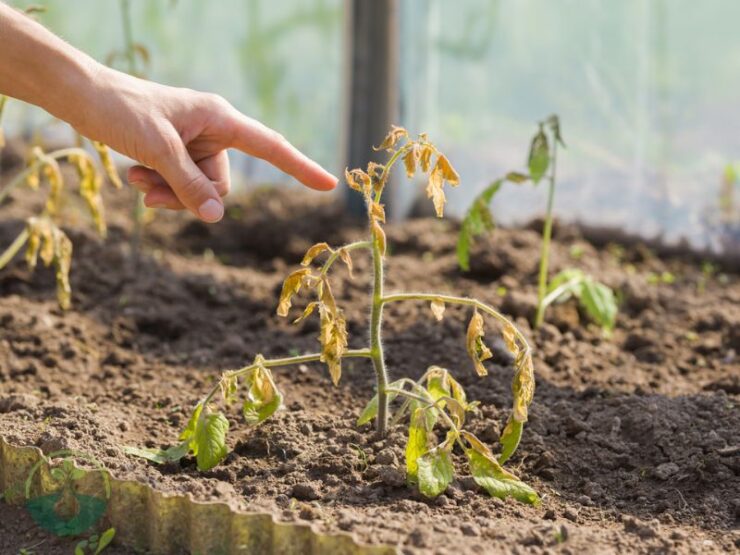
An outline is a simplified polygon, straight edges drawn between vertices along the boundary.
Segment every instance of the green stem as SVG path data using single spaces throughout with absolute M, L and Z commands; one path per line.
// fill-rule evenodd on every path
M 383 303 L 383 258 L 378 241 L 374 239 L 372 247 L 373 261 L 373 284 L 370 326 L 370 351 L 376 376 L 378 399 L 378 411 L 376 425 L 378 434 L 383 436 L 387 433 L 388 415 L 388 397 L 386 391 L 388 380 L 387 372 L 385 366 L 381 335 Z
M 538 290 L 538 306 L 534 324 L 535 328 L 539 327 L 543 322 L 545 309 L 544 300 L 547 292 L 548 280 L 549 253 L 551 240 L 556 172 L 557 154 L 557 140 L 553 145 L 550 171 L 548 179 L 548 195 L 547 206 L 543 230 L 542 248 L 539 271 Z
M 21 249 L 28 239 L 29 235 L 28 231 L 25 227 L 22 232 L 18 235 L 11 245 L 0 255 L 0 270 L 6 266 Z
M 326 275 L 333 264 L 340 256 L 340 251 L 350 251 L 363 248 L 372 249 L 372 241 L 358 241 L 346 245 L 334 251 L 327 259 L 321 269 L 320 275 Z
M 529 352 L 530 348 L 524 336 L 512 322 L 502 314 L 492 307 L 474 298 L 461 297 L 429 293 L 404 293 L 400 294 L 393 294 L 385 296 L 381 300 L 382 304 L 393 302 L 409 300 L 430 301 L 438 300 L 447 303 L 474 307 L 491 316 L 502 323 L 510 326 L 525 349 Z
M 564 293 L 583 279 L 579 277 L 580 278 L 575 278 L 559 286 L 544 297 L 540 304 L 542 307 L 542 314 L 544 315 L 545 310 L 556 300 Z

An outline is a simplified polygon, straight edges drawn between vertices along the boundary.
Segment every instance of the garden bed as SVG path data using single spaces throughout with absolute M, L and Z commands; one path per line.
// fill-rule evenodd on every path
M 320 195 L 262 191 L 232 203 L 222 224 L 207 226 L 184 214 L 159 214 L 147 228 L 143 256 L 135 266 L 129 246 L 128 205 L 120 194 L 110 209 L 111 235 L 104 243 L 84 230 L 84 212 L 68 229 L 76 250 L 72 269 L 73 308 L 64 314 L 57 308 L 51 271 L 28 272 L 20 258 L 0 273 L 0 435 L 15 445 L 35 445 L 46 452 L 69 448 L 89 452 L 121 479 L 140 481 L 160 491 L 228 504 L 236 510 L 263 511 L 282 521 L 307 521 L 322 532 L 348 532 L 361 542 L 395 545 L 407 553 L 480 553 L 561 547 L 572 552 L 726 552 L 740 544 L 734 524 L 740 513 L 740 278 L 728 270 L 709 271 L 688 254 L 661 259 L 644 246 L 593 246 L 573 227 L 556 227 L 551 270 L 577 265 L 620 292 L 622 305 L 613 337 L 607 339 L 581 319 L 574 304 L 550 309 L 547 324 L 534 333 L 527 322 L 535 308 L 539 234 L 529 229 L 500 229 L 474 249 L 470 274 L 457 270 L 455 254 L 456 224 L 427 218 L 388 226 L 387 290 L 421 289 L 476 296 L 512 316 L 534 345 L 537 387 L 521 446 L 507 466 L 543 496 L 541 508 L 489 498 L 468 478 L 460 478 L 439 498 L 430 502 L 402 483 L 404 436 L 400 427 L 380 441 L 369 427 L 356 428 L 357 415 L 372 394 L 374 375 L 369 361 L 345 360 L 342 382 L 335 389 L 323 364 L 274 370 L 286 407 L 255 430 L 243 425 L 236 406 L 231 410 L 230 456 L 217 468 L 201 474 L 190 459 L 160 467 L 122 453 L 123 445 L 159 447 L 172 445 L 195 403 L 205 394 L 223 369 L 242 367 L 258 353 L 273 357 L 317 351 L 318 325 L 309 319 L 296 327 L 274 315 L 282 279 L 314 241 L 340 244 L 357 238 L 364 231 L 342 217 L 340 207 Z M 431 319 L 427 303 L 388 306 L 384 334 L 389 374 L 417 377 L 432 363 L 449 368 L 483 409 L 470 428 L 494 446 L 511 407 L 511 361 L 505 347 L 490 335 L 494 354 L 487 378 L 477 378 L 465 351 L 466 311 L 449 307 L 442 323 Z M 351 348 L 363 346 L 368 335 L 367 298 L 369 259 L 355 254 L 355 280 L 341 270 L 333 278 L 334 293 L 347 314 Z M 33 200 L 22 199 L 0 208 L 0 245 L 13 241 Z M 0 520 L 0 549 L 11 553 L 28 543 L 15 516 Z

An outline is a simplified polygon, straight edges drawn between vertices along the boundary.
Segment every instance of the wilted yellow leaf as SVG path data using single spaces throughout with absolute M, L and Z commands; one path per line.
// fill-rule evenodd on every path
M 515 362 L 515 373 L 512 384 L 512 389 L 514 400 L 513 404 L 512 417 L 519 422 L 526 422 L 528 418 L 528 408 L 532 401 L 535 387 L 535 381 L 532 357 L 530 351 L 522 351 Z
M 55 159 L 45 156 L 43 160 L 43 173 L 50 185 L 50 189 L 46 204 L 46 211 L 53 216 L 57 213 L 61 205 L 61 198 L 63 186 L 63 180 L 59 165 Z
M 353 278 L 353 264 L 350 252 L 345 248 L 340 248 L 339 253 L 340 258 L 347 266 L 350 278 Z
M 71 305 L 71 287 L 69 281 L 69 275 L 71 264 L 73 247 L 71 241 L 60 229 L 53 227 L 54 247 L 54 258 L 58 303 L 63 310 L 67 310 Z
M 323 274 L 319 288 L 318 295 L 324 308 L 332 315 L 336 315 L 338 310 L 336 304 L 335 298 L 332 292 L 330 284 L 327 276 Z
M 95 166 L 87 156 L 77 154 L 69 157 L 69 161 L 75 166 L 80 180 L 80 194 L 86 202 L 92 218 L 97 230 L 101 236 L 105 237 L 107 230 L 104 214 L 104 208 L 100 192 L 101 186 L 101 178 L 95 170 Z
M 470 357 L 474 364 L 475 369 L 479 376 L 485 376 L 488 372 L 481 362 L 492 357 L 492 353 L 483 342 L 484 333 L 483 328 L 483 319 L 476 309 L 470 321 L 467 331 L 466 345 Z
M 279 301 L 277 312 L 278 315 L 284 317 L 288 314 L 291 304 L 292 296 L 299 292 L 305 280 L 311 277 L 311 269 L 304 268 L 295 271 L 288 276 L 284 281 Z
M 333 314 L 322 305 L 320 308 L 321 312 L 321 328 L 320 332 L 321 354 L 320 360 L 327 364 L 334 385 L 338 385 L 341 377 L 341 359 L 346 351 L 348 342 L 346 326 L 346 322 L 341 312 L 338 311 Z
M 304 310 L 301 316 L 294 320 L 294 325 L 299 323 L 312 314 L 315 309 L 319 304 L 319 303 L 315 301 L 308 304 Z
M 361 169 L 354 169 L 352 170 L 345 170 L 345 177 L 350 187 L 362 193 L 366 196 L 369 196 L 372 189 L 372 181 L 370 176 Z
M 420 149 L 419 162 L 422 172 L 427 173 L 429 172 L 431 165 L 431 158 L 434 152 L 434 148 L 429 144 L 421 144 Z
M 441 172 L 436 167 L 430 174 L 426 190 L 428 198 L 432 199 L 437 217 L 443 217 L 444 207 L 446 200 L 443 190 L 443 186 L 444 180 Z
M 415 142 L 410 148 L 403 158 L 404 164 L 408 178 L 413 178 L 416 171 L 416 167 L 420 157 L 421 151 L 421 147 Z
M 219 384 L 223 399 L 227 405 L 231 404 L 235 400 L 238 387 L 238 377 L 231 371 L 225 371 L 223 374 Z
M 441 321 L 443 318 L 445 310 L 445 303 L 440 300 L 436 299 L 430 302 L 430 307 L 432 312 L 437 321 Z
M 512 324 L 508 323 L 503 326 L 502 334 L 505 344 L 515 360 L 519 356 L 520 350 L 516 337 L 517 337 L 516 331 Z
M 386 220 L 384 206 L 376 202 L 371 202 L 369 205 L 369 214 L 370 218 L 384 223 Z
M 329 245 L 325 242 L 321 242 L 314 245 L 308 249 L 301 262 L 301 266 L 306 266 L 310 265 L 314 258 L 325 251 L 331 251 L 333 252 Z
M 459 176 L 452 166 L 447 158 L 442 154 L 440 154 L 435 165 L 435 170 L 439 170 L 444 180 L 450 183 L 450 185 L 454 187 L 459 185 Z
M 384 150 L 392 150 L 396 144 L 401 138 L 408 137 L 408 133 L 406 129 L 393 125 L 392 125 L 390 130 L 380 145 L 372 148 L 377 151 Z
M 116 189 L 122 189 L 122 183 L 114 164 L 107 145 L 97 141 L 92 141 L 92 143 L 99 156 L 105 172 L 109 179 Z
M 381 256 L 384 256 L 386 252 L 386 237 L 384 231 L 377 221 L 373 219 L 372 224 L 372 231 L 374 239 L 378 244 Z

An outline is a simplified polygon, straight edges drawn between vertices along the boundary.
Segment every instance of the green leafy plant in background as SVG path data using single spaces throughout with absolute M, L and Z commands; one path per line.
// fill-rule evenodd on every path
M 115 536 L 115 528 L 109 528 L 100 535 L 96 534 L 91 535 L 90 537 L 77 543 L 75 547 L 74 555 L 85 555 L 87 554 L 98 555 L 104 551 L 111 543 Z
M 213 405 L 220 396 L 227 405 L 234 402 L 241 392 L 243 416 L 247 425 L 257 425 L 272 415 L 282 404 L 283 398 L 274 381 L 271 368 L 317 361 L 325 362 L 334 385 L 340 383 L 343 359 L 364 358 L 372 361 L 376 379 L 376 393 L 361 413 L 358 426 L 374 421 L 378 435 L 385 435 L 390 425 L 408 419 L 408 440 L 406 450 L 407 478 L 426 496 L 433 497 L 443 492 L 454 476 L 452 451 L 457 445 L 465 455 L 473 478 L 493 496 L 511 497 L 533 504 L 540 502 L 537 493 L 501 466 L 516 451 L 534 392 L 534 374 L 530 347 L 521 332 L 505 317 L 492 307 L 476 299 L 432 293 L 386 293 L 384 289 L 384 269 L 387 247 L 384 229 L 385 217 L 382 195 L 392 169 L 397 162 L 402 161 L 409 179 L 419 172 L 428 176 L 427 192 L 439 217 L 443 216 L 446 184 L 458 186 L 459 177 L 446 157 L 422 134 L 413 139 L 405 129 L 394 126 L 377 149 L 389 153 L 386 164 L 370 163 L 366 170 L 356 169 L 345 172 L 348 185 L 363 196 L 367 207 L 369 226 L 367 239 L 334 248 L 322 241 L 308 249 L 299 268 L 285 278 L 277 309 L 278 316 L 288 317 L 294 297 L 301 291 L 310 291 L 314 298 L 295 321 L 299 322 L 317 312 L 320 322 L 320 352 L 268 360 L 259 355 L 245 368 L 225 372 L 211 390 L 195 407 L 177 445 L 166 450 L 127 448 L 127 452 L 158 462 L 177 460 L 187 454 L 195 455 L 198 469 L 209 470 L 227 456 L 226 438 L 230 423 L 224 414 L 214 411 Z M 472 309 L 466 336 L 467 350 L 478 375 L 485 376 L 488 372 L 483 362 L 493 356 L 484 341 L 484 314 L 500 323 L 503 340 L 514 358 L 513 409 L 500 439 L 501 451 L 498 457 L 465 427 L 467 414 L 477 411 L 477 403 L 468 400 L 462 387 L 447 369 L 431 366 L 418 381 L 402 378 L 389 383 L 381 339 L 383 310 L 388 304 L 407 301 L 429 303 L 431 317 L 442 321 L 447 305 L 460 305 Z M 338 305 L 330 286 L 329 273 L 336 261 L 344 262 L 352 276 L 352 254 L 359 250 L 369 251 L 372 258 L 372 289 L 370 301 L 370 342 L 367 348 L 349 349 L 345 313 Z M 391 403 L 402 402 L 392 415 Z M 437 441 L 435 430 L 443 434 L 442 442 Z M 315 264 L 319 257 L 326 258 L 321 265 Z
M 0 256 L 0 270 L 4 268 L 23 247 L 27 245 L 25 256 L 29 269 L 35 269 L 39 258 L 46 267 L 54 266 L 56 277 L 58 303 L 62 309 L 69 309 L 71 302 L 71 292 L 69 277 L 73 247 L 71 242 L 60 226 L 65 183 L 59 162 L 64 159 L 75 168 L 79 179 L 79 193 L 87 205 L 94 226 L 101 237 L 106 237 L 107 230 L 101 193 L 103 178 L 91 154 L 83 148 L 75 147 L 46 152 L 36 145 L 31 149 L 26 168 L 13 178 L 0 192 L 0 203 L 16 188 L 25 185 L 32 190 L 39 190 L 42 181 L 47 181 L 49 188 L 44 207 L 40 214 L 27 218 L 25 227 Z M 98 153 L 104 172 L 115 187 L 120 188 L 122 184 L 113 164 L 108 148 L 102 143 L 93 142 L 94 149 Z M 0 107 L 6 103 L 4 96 L 0 101 Z
M 538 129 L 531 141 L 528 159 L 528 173 L 510 172 L 492 183 L 477 196 L 463 219 L 457 245 L 458 265 L 467 272 L 470 268 L 470 249 L 476 237 L 496 227 L 490 211 L 490 202 L 506 181 L 517 185 L 531 183 L 536 186 L 544 179 L 548 182 L 547 205 L 542 235 L 542 243 L 538 277 L 538 302 L 534 324 L 536 328 L 542 324 L 546 309 L 554 303 L 576 298 L 587 315 L 607 333 L 613 329 L 617 313 L 616 297 L 610 288 L 578 269 L 567 268 L 548 281 L 549 259 L 553 220 L 553 212 L 556 177 L 558 146 L 565 147 L 561 132 L 558 115 L 553 115 L 538 124 Z

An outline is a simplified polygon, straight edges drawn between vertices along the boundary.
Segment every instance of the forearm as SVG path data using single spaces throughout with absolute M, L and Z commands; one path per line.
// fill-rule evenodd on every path
M 66 43 L 29 17 L 0 1 L 0 93 L 40 106 L 53 115 L 77 127 L 84 126 L 84 107 L 94 93 L 91 86 L 101 66 L 90 57 Z

